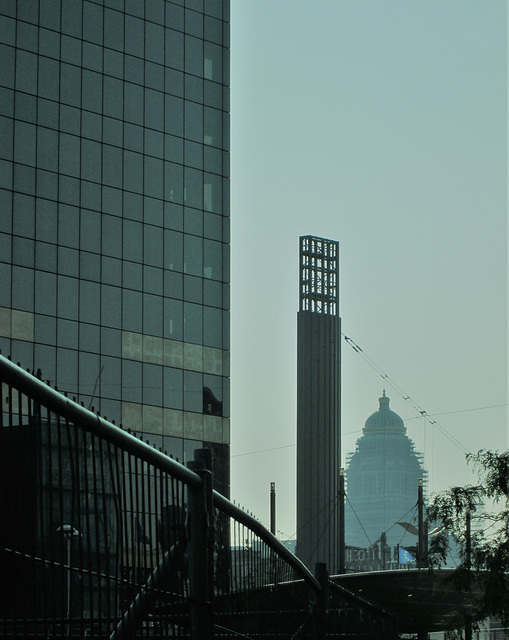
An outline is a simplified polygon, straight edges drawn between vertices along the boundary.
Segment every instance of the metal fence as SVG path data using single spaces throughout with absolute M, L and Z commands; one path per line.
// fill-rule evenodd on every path
M 0 355 L 1 411 L 0 443 L 0 638 L 167 638 L 314 638 L 325 637 L 325 624 L 335 629 L 333 637 L 391 637 L 368 633 L 369 628 L 381 629 L 390 617 L 343 592 L 326 611 L 327 576 L 317 579 L 260 523 L 212 489 L 210 451 L 198 450 L 188 468 L 62 395 Z M 349 610 L 360 613 L 350 625 L 346 623 Z

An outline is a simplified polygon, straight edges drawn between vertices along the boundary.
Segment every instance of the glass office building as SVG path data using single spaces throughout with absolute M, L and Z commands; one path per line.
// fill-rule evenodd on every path
M 229 491 L 229 2 L 219 0 L 1 0 L 0 17 L 0 350 L 27 369 L 40 370 L 43 378 L 107 418 L 134 431 L 183 462 L 191 456 L 195 448 L 212 447 L 217 489 Z

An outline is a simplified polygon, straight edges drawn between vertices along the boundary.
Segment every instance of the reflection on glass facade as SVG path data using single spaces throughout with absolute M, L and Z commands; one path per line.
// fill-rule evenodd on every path
M 213 447 L 217 476 L 223 479 L 222 491 L 228 492 L 229 394 L 229 3 L 224 0 L 1 0 L 0 17 L 0 350 L 24 367 L 42 371 L 43 378 L 116 423 L 137 432 L 181 461 L 203 446 Z

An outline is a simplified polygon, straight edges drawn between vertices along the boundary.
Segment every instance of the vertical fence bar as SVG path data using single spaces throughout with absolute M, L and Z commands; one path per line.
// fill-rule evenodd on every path
M 213 517 L 212 500 L 212 479 L 211 472 L 205 468 L 205 463 L 201 460 L 188 461 L 188 468 L 195 472 L 202 480 L 201 484 L 195 488 L 188 487 L 188 553 L 191 623 L 192 635 L 193 640 L 211 640 L 213 636 L 212 604 L 213 600 L 213 556 L 210 552 L 210 544 L 213 534 L 212 521 Z

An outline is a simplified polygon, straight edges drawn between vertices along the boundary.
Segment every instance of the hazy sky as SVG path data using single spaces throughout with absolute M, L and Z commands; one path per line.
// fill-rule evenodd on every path
M 505 0 L 375 0 L 233 0 L 231 20 L 232 334 L 231 424 L 232 496 L 265 522 L 269 520 L 269 482 L 276 481 L 278 526 L 282 536 L 295 534 L 296 376 L 296 315 L 298 307 L 298 236 L 317 234 L 340 242 L 340 307 L 343 329 L 390 378 L 385 380 L 343 340 L 342 347 L 342 407 L 343 457 L 353 449 L 366 419 L 375 409 L 385 386 L 393 408 L 406 422 L 408 434 L 424 454 L 431 491 L 473 480 L 464 461 L 464 450 L 505 449 L 508 442 L 507 417 L 507 6 Z M 392 380 L 439 423 L 434 426 L 420 418 L 412 405 L 390 386 Z

